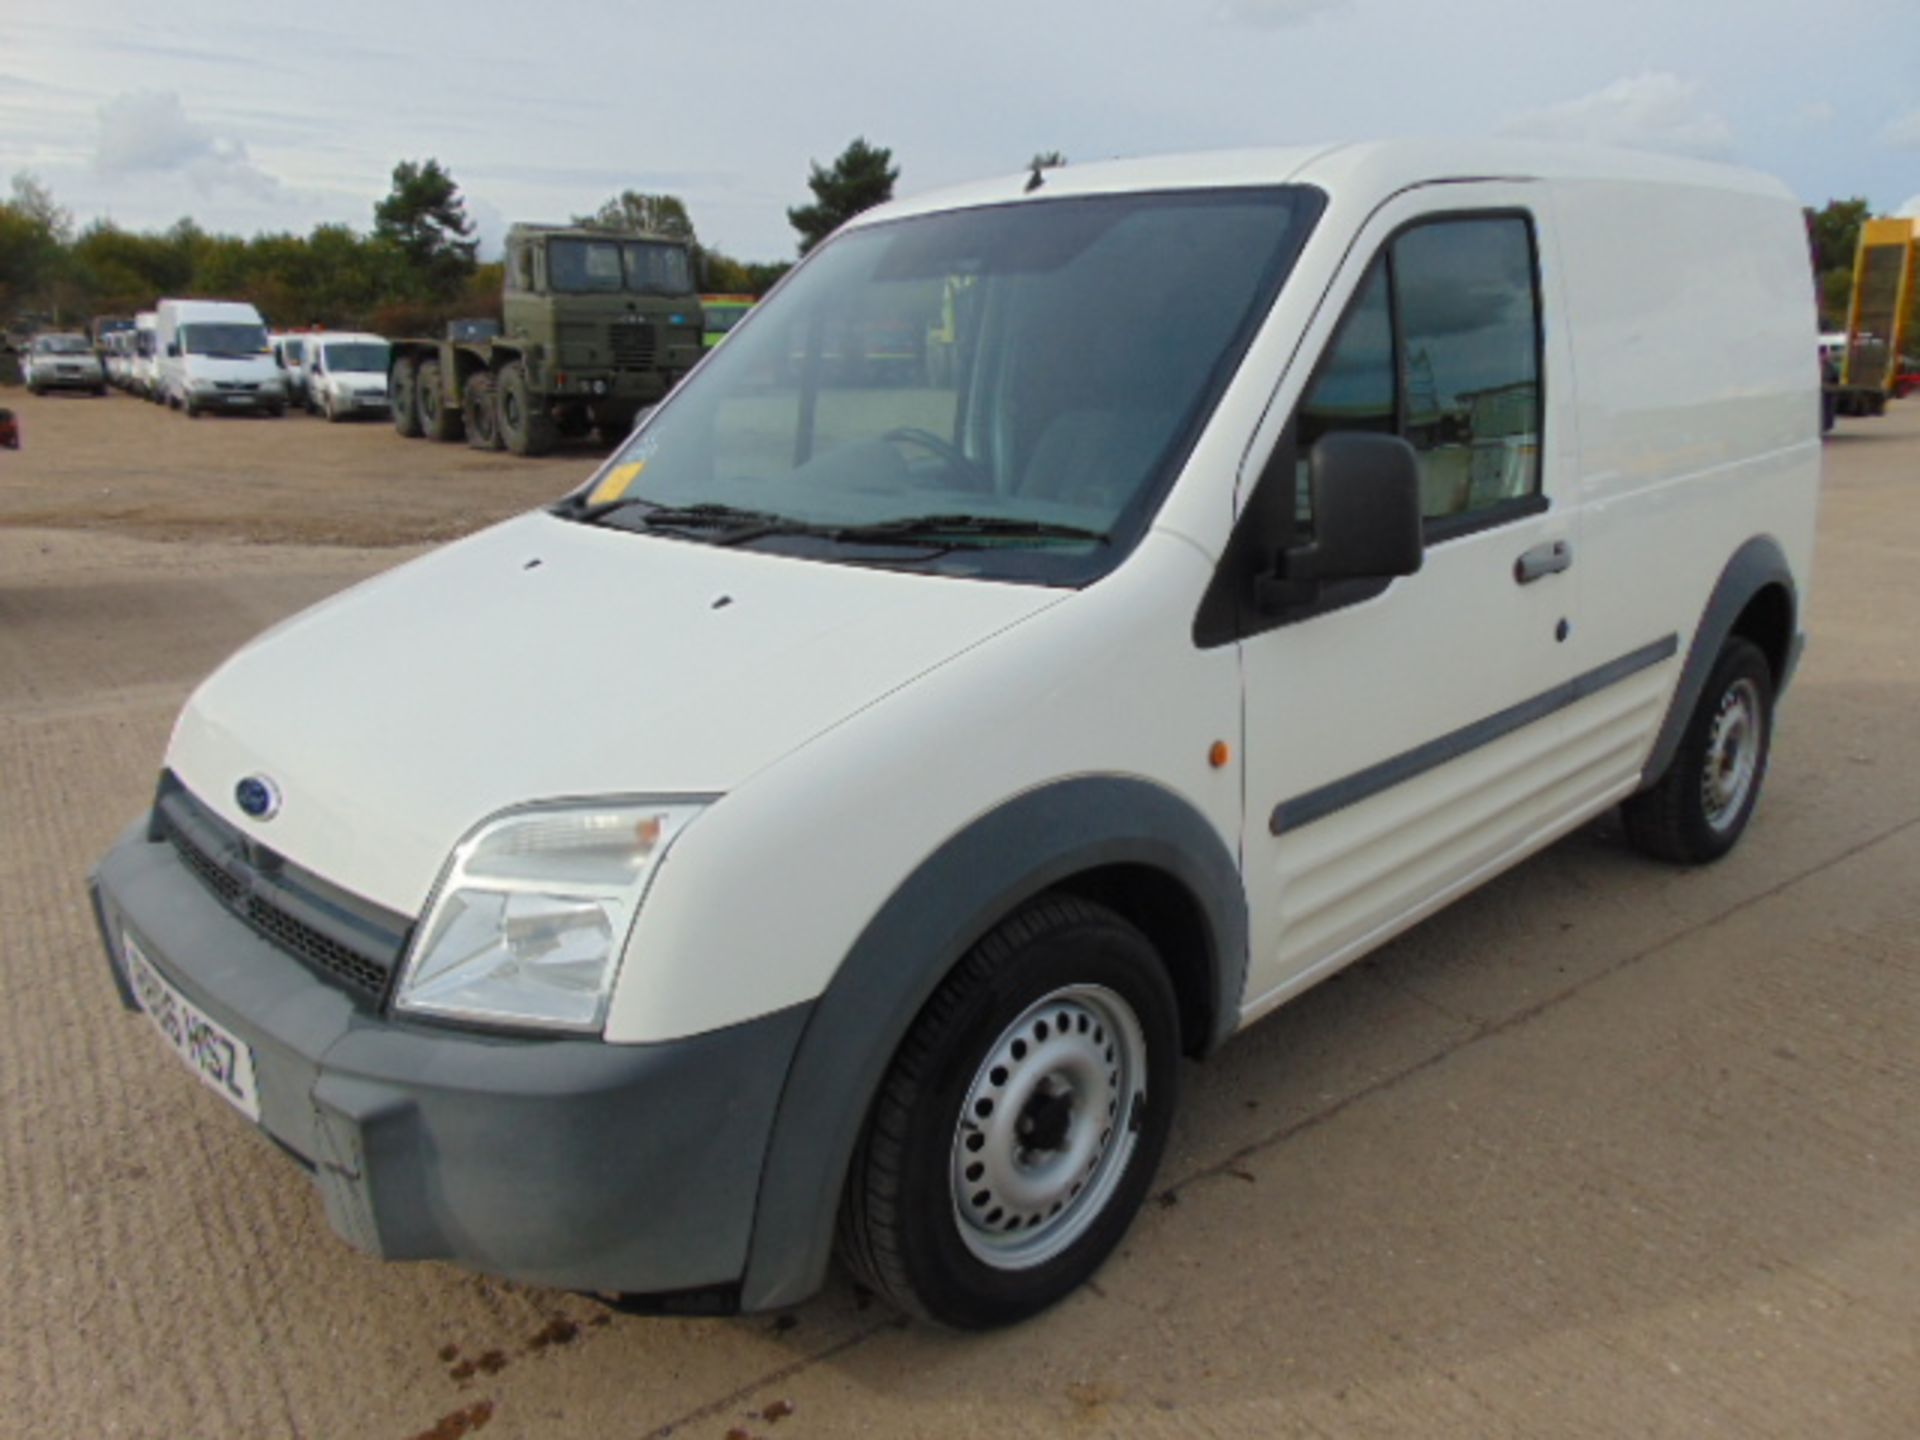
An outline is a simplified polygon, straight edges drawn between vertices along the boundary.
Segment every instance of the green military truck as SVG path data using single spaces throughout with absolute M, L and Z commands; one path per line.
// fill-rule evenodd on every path
M 596 426 L 609 443 L 626 435 L 638 410 L 658 401 L 702 355 L 703 320 L 689 245 L 671 238 L 588 228 L 517 224 L 508 231 L 502 322 L 455 322 L 444 339 L 394 339 L 389 376 L 392 418 L 400 435 L 452 442 L 463 438 L 474 448 L 535 456 L 551 449 L 561 435 L 582 435 Z

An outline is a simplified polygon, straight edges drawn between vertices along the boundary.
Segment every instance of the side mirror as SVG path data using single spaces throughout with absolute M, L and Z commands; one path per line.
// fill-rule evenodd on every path
M 1397 437 L 1358 432 L 1326 434 L 1309 451 L 1308 465 L 1314 540 L 1279 552 L 1272 574 L 1260 579 L 1260 607 L 1271 610 L 1311 601 L 1321 583 L 1357 579 L 1384 579 L 1417 573 L 1424 562 L 1418 455 L 1408 443 Z
M 169 358 L 178 358 L 181 353 L 179 342 L 175 341 L 173 342 L 168 342 L 166 348 L 166 353 Z

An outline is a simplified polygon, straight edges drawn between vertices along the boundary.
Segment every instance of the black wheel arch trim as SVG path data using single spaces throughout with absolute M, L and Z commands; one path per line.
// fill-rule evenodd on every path
M 1642 774 L 1642 791 L 1656 785 L 1669 768 L 1715 662 L 1740 617 L 1755 597 L 1770 586 L 1783 586 L 1789 605 L 1789 636 L 1785 661 L 1776 677 L 1775 698 L 1785 691 L 1804 641 L 1799 628 L 1799 596 L 1792 569 L 1780 544 L 1768 534 L 1751 537 L 1732 555 L 1717 580 L 1688 647 L 1683 669 Z
M 1115 864 L 1149 866 L 1178 881 L 1196 902 L 1208 940 L 1204 961 L 1213 1004 L 1207 1034 L 1189 1048 L 1209 1051 L 1231 1033 L 1238 1021 L 1246 977 L 1248 919 L 1238 860 L 1209 821 L 1187 801 L 1150 781 L 1114 776 L 1087 776 L 1050 783 L 1005 802 L 950 838 L 903 881 L 863 930 L 810 1014 L 784 1085 L 763 1167 L 742 1297 L 743 1309 L 760 1310 L 796 1303 L 819 1289 L 827 1271 L 848 1166 L 872 1101 L 901 1040 L 938 985 L 970 947 L 1020 904 L 1087 871 Z

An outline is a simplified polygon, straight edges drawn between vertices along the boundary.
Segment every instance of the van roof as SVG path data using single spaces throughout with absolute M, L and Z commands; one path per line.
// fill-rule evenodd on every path
M 176 323 L 180 322 L 238 320 L 253 323 L 263 323 L 258 311 L 250 302 L 237 301 L 165 298 L 159 302 L 160 312 L 171 312 Z
M 1781 182 L 1755 171 L 1652 153 L 1599 146 L 1507 140 L 1407 139 L 1179 154 L 1068 165 L 1046 170 L 1035 199 L 1079 195 L 1304 183 L 1337 192 L 1361 192 L 1383 198 L 1416 184 L 1481 179 L 1632 181 L 1792 197 Z M 1031 171 L 1021 171 L 1011 176 L 933 191 L 865 211 L 852 223 L 857 226 L 945 209 L 1018 202 L 1026 198 Z
M 287 338 L 298 338 L 314 344 L 331 343 L 366 343 L 389 344 L 387 338 L 381 335 L 368 332 L 350 332 L 320 331 Z

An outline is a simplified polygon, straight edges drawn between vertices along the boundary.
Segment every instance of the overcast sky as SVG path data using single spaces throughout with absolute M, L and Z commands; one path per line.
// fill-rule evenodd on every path
M 185 214 L 218 231 L 305 230 L 323 219 L 366 228 L 397 159 L 435 156 L 451 169 L 492 250 L 510 219 L 566 219 L 624 188 L 675 192 L 688 203 L 701 238 L 742 259 L 789 258 L 795 241 L 784 208 L 805 201 L 809 161 L 829 162 L 856 134 L 893 150 L 903 194 L 1016 170 L 1036 151 L 1058 149 L 1075 161 L 1197 149 L 1417 134 L 1508 134 L 1595 139 L 1733 161 L 1778 174 L 1809 204 L 1861 193 L 1883 212 L 1920 202 L 1920 41 L 1903 7 L 1842 0 L 1600 0 L 1152 0 L 842 0 L 826 5 L 397 0 L 266 4 L 7 0 L 0 18 L 0 171 L 33 170 L 83 222 L 104 215 L 129 228 L 163 227 Z

